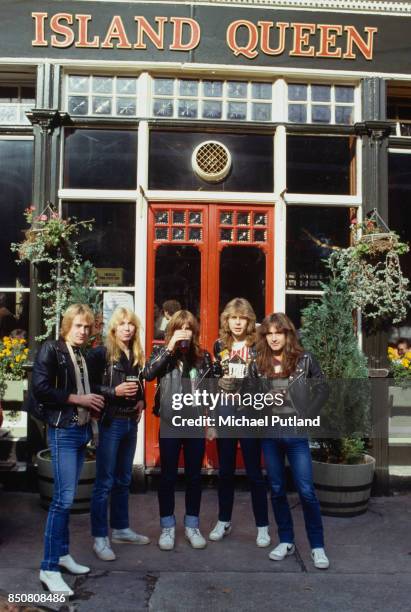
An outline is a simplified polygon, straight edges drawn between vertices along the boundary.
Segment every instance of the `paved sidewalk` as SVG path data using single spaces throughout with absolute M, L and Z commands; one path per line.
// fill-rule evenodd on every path
M 114 545 L 118 558 L 115 562 L 105 563 L 97 559 L 92 552 L 88 515 L 74 515 L 71 519 L 71 552 L 77 560 L 92 567 L 92 573 L 86 578 L 67 577 L 67 581 L 74 587 L 76 595 L 68 604 L 37 606 L 41 609 L 55 610 L 115 612 L 149 610 L 153 612 L 249 611 L 366 612 L 411 611 L 411 495 L 371 499 L 369 512 L 362 516 L 349 519 L 324 518 L 327 548 L 332 565 L 328 571 L 315 570 L 311 561 L 302 518 L 301 508 L 295 495 L 290 496 L 296 530 L 297 553 L 282 562 L 273 562 L 268 559 L 269 549 L 257 549 L 248 492 L 236 492 L 233 532 L 221 542 L 209 542 L 206 550 L 193 550 L 185 540 L 182 525 L 184 494 L 177 492 L 177 510 L 178 524 L 176 549 L 171 552 L 161 552 L 156 544 L 159 531 L 156 492 L 131 496 L 131 527 L 150 536 L 152 542 L 150 546 Z M 42 555 L 42 539 L 46 512 L 40 508 L 36 494 L 0 492 L 0 611 L 4 610 L 4 601 L 9 593 L 43 593 L 38 580 L 38 570 Z M 206 490 L 203 497 L 201 527 L 204 535 L 208 534 L 216 518 L 216 491 Z M 275 530 L 272 525 L 271 531 L 275 543 Z

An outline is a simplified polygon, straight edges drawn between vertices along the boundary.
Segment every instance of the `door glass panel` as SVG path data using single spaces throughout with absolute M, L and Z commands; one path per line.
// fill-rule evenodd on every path
M 172 245 L 164 244 L 157 249 L 155 260 L 155 290 L 154 339 L 164 339 L 164 332 L 167 322 L 163 314 L 162 306 L 166 300 L 177 300 L 183 309 L 190 310 L 199 320 L 200 316 L 201 264 L 201 256 L 197 247 L 188 245 Z
M 226 246 L 221 253 L 220 266 L 220 299 L 219 310 L 222 311 L 227 302 L 236 297 L 242 297 L 248 300 L 254 308 L 257 317 L 257 321 L 261 322 L 265 315 L 265 293 L 266 259 L 264 251 L 258 247 L 250 246 Z

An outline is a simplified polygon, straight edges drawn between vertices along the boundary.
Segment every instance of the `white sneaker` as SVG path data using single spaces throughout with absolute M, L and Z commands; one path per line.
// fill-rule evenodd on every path
M 95 537 L 94 542 L 93 549 L 98 558 L 104 561 L 112 561 L 116 559 L 116 556 L 110 545 L 109 537 Z
M 325 569 L 329 568 L 330 562 L 329 564 L 329 560 L 326 555 L 325 552 L 324 548 L 320 547 L 321 548 L 316 548 L 312 549 L 311 555 L 314 562 L 314 566 L 319 569 Z
M 50 593 L 59 593 L 69 597 L 74 595 L 74 593 L 70 587 L 66 583 L 63 579 L 60 572 L 56 571 L 40 570 L 39 577 L 41 582 L 45 588 L 47 588 Z
M 268 530 L 268 526 L 257 527 L 257 532 L 256 545 L 259 547 L 266 547 L 270 545 L 271 541 L 271 539 Z
M 64 568 L 68 571 L 73 574 L 78 575 L 86 574 L 90 572 L 90 568 L 86 566 L 76 563 L 71 555 L 67 554 L 59 558 L 59 565 Z
M 209 539 L 213 541 L 220 541 L 226 536 L 230 534 L 232 529 L 231 522 L 226 522 L 218 520 L 216 524 L 212 530 L 209 534 Z
M 275 547 L 269 554 L 269 558 L 272 560 L 279 561 L 283 560 L 286 556 L 291 555 L 295 552 L 295 545 L 292 543 L 281 543 Z
M 173 549 L 175 544 L 175 527 L 169 527 L 167 528 L 163 528 L 158 542 L 159 548 L 162 550 L 168 551 Z
M 130 543 L 140 545 L 145 545 L 150 543 L 150 540 L 147 536 L 139 534 L 135 532 L 129 528 L 123 529 L 112 529 L 112 542 L 117 543 Z
M 197 528 L 185 527 L 185 536 L 189 541 L 191 545 L 194 549 L 202 549 L 206 547 L 207 543 L 205 539 L 202 535 L 199 529 Z

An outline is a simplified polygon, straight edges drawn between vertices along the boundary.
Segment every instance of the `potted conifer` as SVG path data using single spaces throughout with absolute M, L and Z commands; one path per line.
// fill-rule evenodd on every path
M 344 280 L 334 274 L 328 285 L 323 285 L 324 292 L 320 301 L 310 304 L 303 312 L 303 324 L 301 335 L 304 348 L 313 352 L 319 361 L 328 381 L 330 394 L 326 404 L 321 411 L 321 436 L 313 444 L 313 465 L 314 481 L 323 514 L 335 516 L 354 516 L 366 512 L 372 484 L 375 461 L 365 450 L 365 440 L 369 432 L 370 420 L 370 392 L 366 358 L 360 350 L 354 328 L 352 303 L 349 290 Z

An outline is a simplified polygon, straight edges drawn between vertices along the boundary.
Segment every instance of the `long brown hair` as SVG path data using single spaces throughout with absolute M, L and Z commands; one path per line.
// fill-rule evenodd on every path
M 165 332 L 165 346 L 167 346 L 171 339 L 175 331 L 182 329 L 183 325 L 187 324 L 192 333 L 192 337 L 188 351 L 185 355 L 189 364 L 195 366 L 202 357 L 204 353 L 199 344 L 199 324 L 197 319 L 190 311 L 184 310 L 179 310 L 170 319 Z
M 247 318 L 246 339 L 245 341 L 247 346 L 252 346 L 256 340 L 256 333 L 255 331 L 256 317 L 255 313 L 250 303 L 244 298 L 235 298 L 227 303 L 223 311 L 220 316 L 220 327 L 219 336 L 224 346 L 229 350 L 231 350 L 234 339 L 230 330 L 228 321 L 231 316 L 241 316 Z
M 303 349 L 299 341 L 296 330 L 294 325 L 287 315 L 283 313 L 274 313 L 267 316 L 257 330 L 258 338 L 256 347 L 257 355 L 257 365 L 259 370 L 263 375 L 271 378 L 276 377 L 287 377 L 295 371 L 299 359 L 303 352 Z M 282 356 L 282 371 L 278 374 L 274 373 L 273 353 L 267 343 L 266 336 L 270 331 L 270 327 L 275 327 L 276 331 L 286 334 L 286 341 Z
M 117 326 L 126 320 L 132 324 L 135 328 L 135 332 L 131 343 L 131 347 L 133 355 L 133 366 L 138 364 L 141 368 L 144 363 L 144 353 L 141 344 L 140 336 L 141 324 L 136 314 L 128 308 L 122 307 L 117 307 L 114 311 L 109 321 L 107 335 L 105 344 L 107 349 L 107 357 L 111 364 L 119 360 L 121 355 L 121 350 L 116 337 Z

